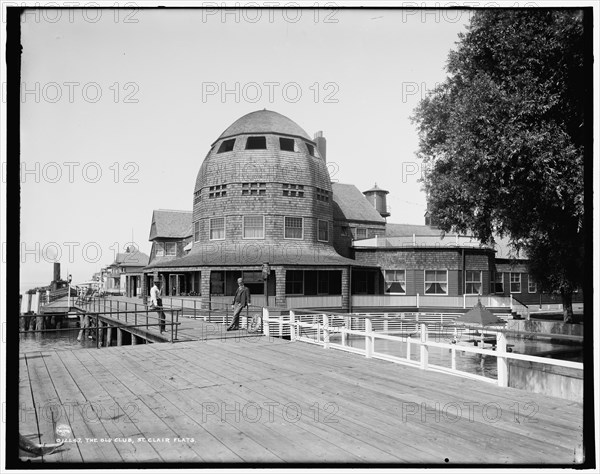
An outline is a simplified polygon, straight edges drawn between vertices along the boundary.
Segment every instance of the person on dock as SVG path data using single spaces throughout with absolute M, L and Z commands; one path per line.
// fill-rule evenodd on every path
M 161 333 L 165 331 L 165 322 L 166 318 L 164 312 L 162 309 L 162 303 L 160 286 L 160 282 L 155 281 L 153 286 L 150 291 L 151 301 L 151 307 L 157 308 L 157 313 L 159 314 L 159 318 L 160 322 L 159 327 Z
M 239 329 L 239 320 L 242 309 L 250 304 L 250 292 L 248 288 L 244 286 L 243 279 L 238 277 L 238 288 L 235 294 L 234 299 L 232 304 L 233 312 L 233 320 L 231 324 L 227 329 L 227 331 L 235 330 Z

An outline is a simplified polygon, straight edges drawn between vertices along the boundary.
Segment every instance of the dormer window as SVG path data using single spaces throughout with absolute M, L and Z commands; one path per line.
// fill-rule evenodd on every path
M 235 141 L 235 139 L 230 139 L 228 140 L 224 140 L 221 144 L 217 153 L 223 153 L 232 151 L 234 147 Z
M 266 142 L 266 137 L 262 136 L 257 136 L 253 137 L 248 137 L 246 144 L 246 148 L 247 150 L 256 149 L 267 149 Z
M 314 146 L 308 143 L 305 143 L 308 152 L 311 156 L 315 156 L 314 151 Z
M 289 151 L 294 152 L 295 150 L 295 143 L 294 139 L 286 138 L 281 138 L 279 139 L 280 143 L 280 149 L 283 151 Z

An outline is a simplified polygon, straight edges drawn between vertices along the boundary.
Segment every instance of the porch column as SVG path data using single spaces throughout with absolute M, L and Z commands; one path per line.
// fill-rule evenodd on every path
M 200 284 L 201 303 L 202 309 L 210 309 L 210 273 L 211 273 L 210 269 L 201 269 Z
M 276 283 L 275 306 L 280 307 L 286 307 L 286 269 L 283 267 L 278 267 L 274 267 Z
M 141 284 L 141 295 L 143 298 L 147 296 L 148 292 L 147 283 L 147 274 L 143 273 L 141 279 L 142 279 Z
M 343 268 L 342 267 L 341 284 L 342 306 L 343 310 L 348 311 L 350 310 L 350 291 L 349 284 L 350 286 L 349 270 L 348 266 Z

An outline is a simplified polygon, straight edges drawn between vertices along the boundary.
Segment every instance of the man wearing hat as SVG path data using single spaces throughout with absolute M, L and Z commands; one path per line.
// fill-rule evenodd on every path
M 244 286 L 243 279 L 238 277 L 238 288 L 235 294 L 234 299 L 232 305 L 234 311 L 233 314 L 233 320 L 231 324 L 227 329 L 227 331 L 235 330 L 239 329 L 239 316 L 242 309 L 250 304 L 250 292 L 248 288 Z

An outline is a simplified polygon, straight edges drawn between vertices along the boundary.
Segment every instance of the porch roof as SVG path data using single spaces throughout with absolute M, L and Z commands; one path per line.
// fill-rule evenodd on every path
M 337 254 L 333 248 L 305 247 L 280 247 L 267 244 L 253 244 L 246 246 L 227 245 L 217 247 L 208 245 L 204 246 L 195 246 L 189 254 L 183 257 L 163 262 L 153 262 L 144 269 L 145 271 L 156 268 L 177 268 L 211 266 L 254 266 L 266 263 L 273 265 L 300 266 L 357 266 L 364 267 L 364 264 Z

